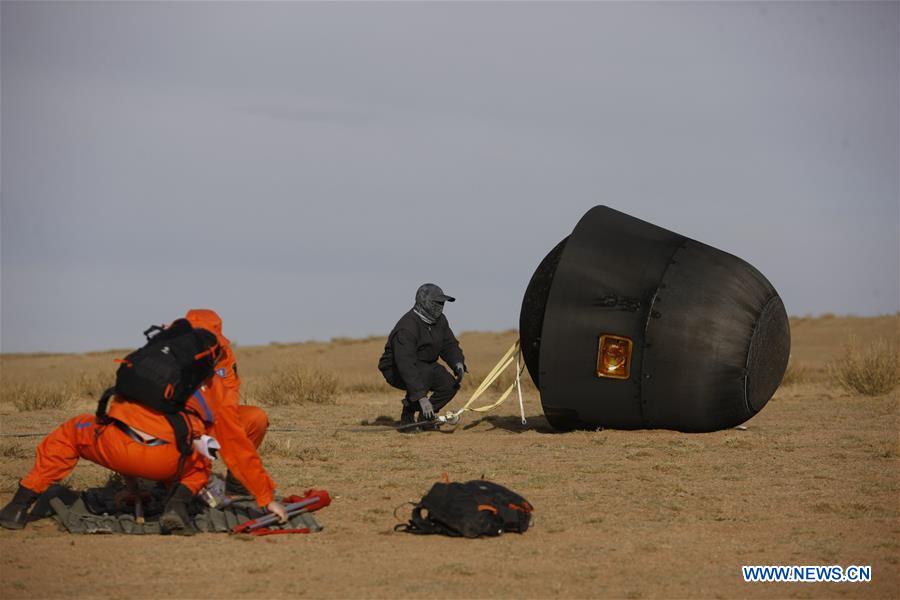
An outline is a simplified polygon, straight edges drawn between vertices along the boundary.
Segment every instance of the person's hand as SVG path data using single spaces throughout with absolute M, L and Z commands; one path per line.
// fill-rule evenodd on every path
M 422 416 L 429 421 L 434 419 L 435 416 L 433 407 L 428 398 L 424 397 L 418 401 L 420 406 Z
M 455 369 L 457 377 L 457 386 L 461 385 L 466 371 L 464 364 L 460 362 L 455 365 Z
M 288 520 L 288 515 L 286 510 L 282 504 L 274 500 L 265 507 L 268 511 L 278 516 L 280 523 L 286 523 Z

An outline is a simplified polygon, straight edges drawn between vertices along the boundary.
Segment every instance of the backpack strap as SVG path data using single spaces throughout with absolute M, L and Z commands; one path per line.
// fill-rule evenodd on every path
M 188 424 L 187 417 L 182 411 L 174 414 L 162 413 L 172 428 L 174 433 L 176 446 L 182 456 L 188 456 L 193 452 L 192 439 L 192 430 Z
M 182 456 L 190 455 L 193 451 L 193 447 L 192 442 L 193 432 L 188 423 L 188 418 L 185 412 L 196 414 L 194 411 L 182 411 L 173 414 L 163 413 L 163 415 L 173 429 L 176 446 Z M 115 387 L 109 387 L 102 395 L 98 403 L 95 413 L 96 422 L 101 425 L 107 425 L 113 421 L 108 415 L 108 405 L 110 400 L 115 394 Z
M 96 409 L 95 414 L 96 422 L 101 425 L 105 425 L 109 424 L 111 420 L 107 413 L 109 401 L 114 394 L 115 396 L 115 386 L 106 389 L 101 396 Z
M 426 518 L 421 515 L 422 507 L 420 504 L 414 507 L 409 521 L 406 523 L 400 523 L 394 526 L 394 531 L 425 535 L 439 533 Z
M 420 503 L 413 508 L 409 522 L 395 525 L 394 531 L 403 532 L 421 535 L 442 534 L 454 537 L 461 537 L 460 533 L 448 527 L 442 523 L 431 519 L 422 515 L 424 508 Z

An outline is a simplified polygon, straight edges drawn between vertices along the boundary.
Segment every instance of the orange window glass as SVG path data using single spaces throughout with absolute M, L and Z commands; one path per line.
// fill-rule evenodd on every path
M 630 374 L 631 361 L 633 344 L 629 338 L 615 335 L 605 334 L 600 336 L 598 349 L 597 370 L 597 376 L 601 377 L 621 379 L 627 379 Z

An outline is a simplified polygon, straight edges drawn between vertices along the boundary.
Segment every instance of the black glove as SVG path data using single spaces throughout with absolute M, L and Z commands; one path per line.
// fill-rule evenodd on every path
M 457 386 L 461 385 L 466 371 L 465 365 L 462 363 L 458 363 L 455 365 L 455 369 L 457 377 Z
M 423 397 L 418 401 L 421 409 L 421 415 L 426 419 L 430 421 L 434 419 L 435 415 L 434 410 L 432 405 L 427 397 Z

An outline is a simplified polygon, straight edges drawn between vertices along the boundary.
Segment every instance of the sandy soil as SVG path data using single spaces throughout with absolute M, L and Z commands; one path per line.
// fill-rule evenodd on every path
M 3 598 L 144 597 L 619 597 L 632 598 L 705 597 L 900 597 L 900 485 L 897 393 L 875 398 L 854 396 L 829 386 L 822 370 L 851 332 L 864 340 L 876 336 L 897 338 L 898 319 L 887 317 L 875 319 L 794 319 L 794 359 L 808 370 L 807 382 L 782 387 L 766 408 L 747 424 L 749 429 L 690 435 L 664 431 L 552 433 L 543 419 L 537 394 L 530 387 L 526 399 L 529 426 L 521 426 L 512 400 L 484 418 L 467 415 L 456 432 L 407 436 L 391 432 L 353 432 L 363 419 L 399 414 L 399 395 L 378 385 L 374 369 L 382 339 L 238 348 L 238 359 L 249 384 L 286 364 L 312 365 L 338 372 L 344 387 L 334 404 L 270 408 L 272 428 L 299 428 L 298 432 L 270 433 L 263 457 L 283 492 L 326 487 L 336 500 L 317 516 L 327 529 L 320 534 L 251 539 L 209 534 L 187 538 L 68 535 L 49 521 L 35 522 L 22 532 L 0 531 L 0 594 Z M 485 476 L 520 492 L 536 506 L 536 524 L 525 534 L 476 541 L 393 533 L 395 508 L 422 495 L 445 471 L 456 481 Z M 744 584 L 739 567 L 745 564 L 872 565 L 873 582 L 860 584 Z M 63 382 L 88 369 L 114 369 L 109 360 L 120 354 L 2 356 L 3 386 L 29 381 Z M 0 403 L 3 433 L 45 431 L 68 416 L 92 408 L 88 397 L 65 410 L 19 411 L 7 401 Z M 28 470 L 37 438 L 0 438 L 0 501 L 7 502 L 18 478 Z M 485 373 L 516 337 L 510 332 L 467 334 L 461 339 L 474 371 Z M 101 468 L 83 462 L 68 482 L 81 487 L 100 483 L 107 475 Z M 405 521 L 407 506 L 397 512 Z

